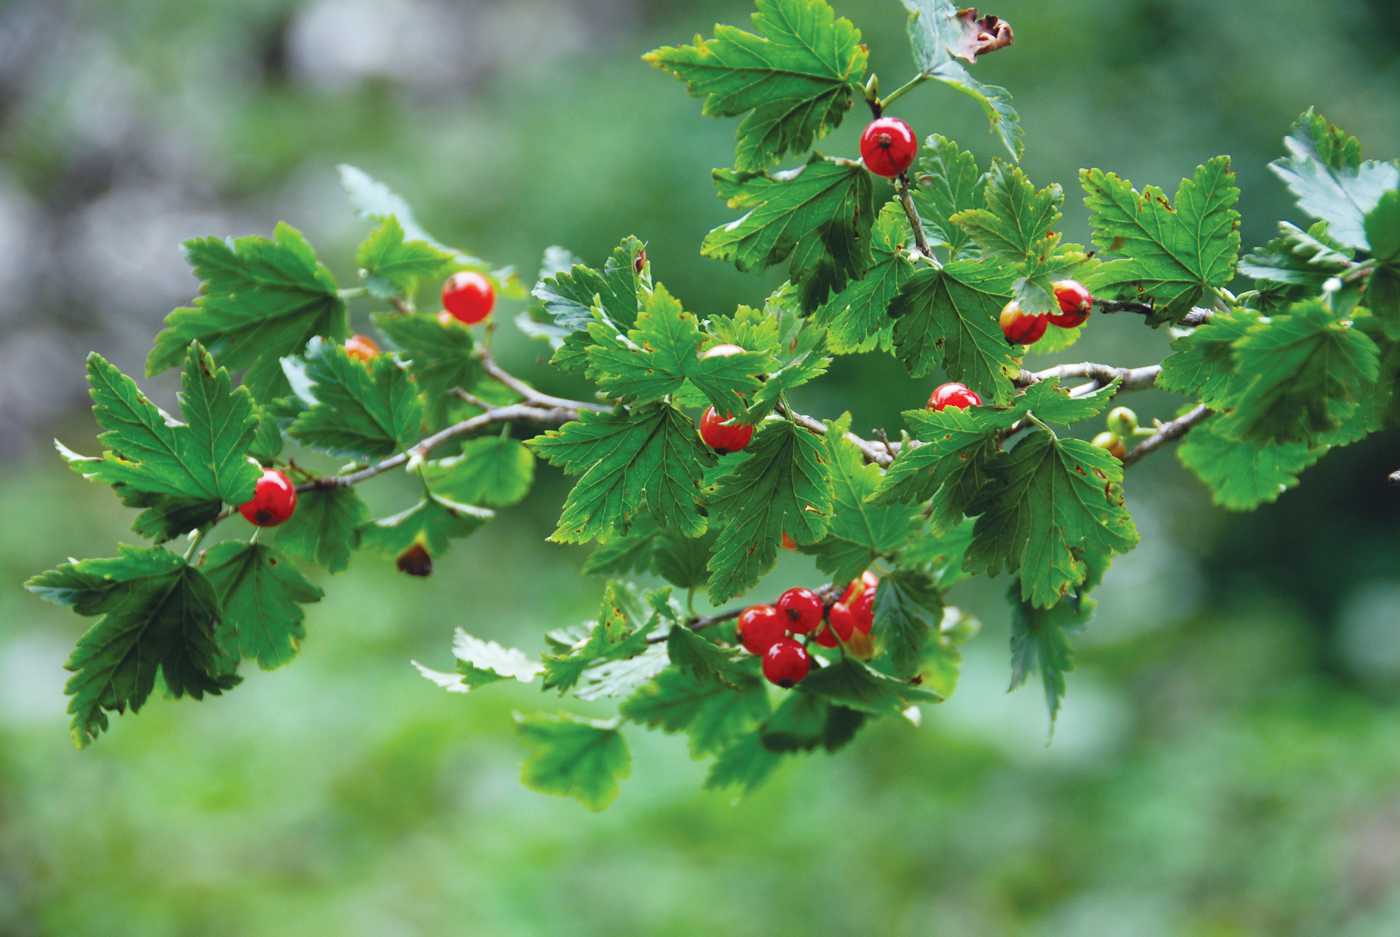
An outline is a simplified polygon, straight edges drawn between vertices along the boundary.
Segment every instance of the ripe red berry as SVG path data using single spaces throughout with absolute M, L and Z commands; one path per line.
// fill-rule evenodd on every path
M 380 349 L 376 342 L 371 338 L 362 334 L 355 334 L 345 341 L 344 349 L 349 358 L 363 362 L 369 362 L 379 355 Z
M 860 152 L 865 165 L 871 172 L 884 177 L 897 177 L 906 171 L 913 162 L 918 148 L 918 140 L 912 128 L 902 119 L 891 117 L 881 117 L 871 122 L 864 131 L 860 140 Z
M 279 525 L 291 517 L 297 504 L 297 489 L 286 474 L 277 469 L 265 468 L 261 477 L 256 484 L 252 499 L 239 506 L 239 511 L 246 520 L 259 527 L 270 527 Z
M 1062 314 L 1049 316 L 1048 322 L 1062 328 L 1074 328 L 1085 323 L 1093 307 L 1093 298 L 1089 290 L 1080 283 L 1073 280 L 1064 280 L 1053 283 L 1054 293 Z
M 480 273 L 472 271 L 463 271 L 453 275 L 444 284 L 442 290 L 442 301 L 446 311 L 458 320 L 467 324 L 479 323 L 490 315 L 495 301 L 494 289 L 488 279 Z
M 782 535 L 780 543 L 783 549 L 795 551 L 799 548 L 797 544 L 790 535 L 785 532 Z
M 821 629 L 815 637 L 816 642 L 824 647 L 833 648 L 842 643 L 849 641 L 855 630 L 855 620 L 850 608 L 846 603 L 839 601 L 831 606 L 827 616 L 827 625 Z
M 1000 326 L 1007 340 L 1013 344 L 1032 345 L 1043 336 L 1048 326 L 1048 317 L 1043 315 L 1031 315 L 1024 313 L 1016 300 L 1010 300 L 1003 309 L 1000 315 Z
M 776 642 L 786 637 L 787 626 L 786 617 L 775 606 L 766 604 L 746 608 L 740 615 L 738 621 L 738 638 L 745 648 L 755 655 L 763 655 Z
M 784 592 L 778 600 L 777 607 L 784 617 L 788 629 L 795 633 L 809 633 L 822 623 L 824 605 L 822 599 L 812 590 L 800 587 L 794 587 Z
M 934 411 L 940 411 L 950 406 L 961 409 L 976 407 L 982 405 L 982 400 L 978 394 L 961 383 L 952 382 L 943 384 L 935 388 L 928 401 L 927 408 Z
M 837 601 L 848 605 L 867 590 L 873 591 L 879 584 L 879 576 L 867 569 L 858 579 L 852 579 Z
M 763 656 L 762 667 L 764 675 L 769 681 L 783 688 L 791 688 L 806 677 L 810 668 L 810 657 L 804 646 L 789 638 L 782 638 L 771 646 Z
M 751 425 L 740 424 L 733 421 L 732 416 L 721 417 L 716 409 L 712 406 L 703 413 L 700 424 L 700 435 L 703 441 L 721 455 L 742 450 L 748 445 L 754 434 L 755 428 Z
M 872 588 L 866 590 L 852 601 L 849 607 L 855 629 L 863 634 L 869 634 L 873 626 L 874 616 L 873 608 L 877 590 Z
M 708 359 L 722 357 L 727 357 L 744 353 L 745 349 L 738 345 L 725 343 L 714 346 L 704 352 L 701 358 Z

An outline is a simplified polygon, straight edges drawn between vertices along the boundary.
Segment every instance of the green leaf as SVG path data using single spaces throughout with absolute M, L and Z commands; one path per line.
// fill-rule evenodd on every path
M 723 750 L 713 764 L 704 785 L 707 790 L 737 789 L 742 793 L 750 793 L 762 785 L 776 769 L 782 756 L 766 748 L 757 732 L 744 736 Z
M 1020 441 L 1003 462 L 997 482 L 982 491 L 969 513 L 980 513 L 966 560 L 967 569 L 994 575 L 1003 569 L 1021 574 L 1021 598 L 1040 608 L 1050 608 L 1088 577 L 1088 558 L 1129 551 L 1139 537 L 1122 499 L 1123 466 L 1116 458 L 1082 440 L 1061 438 L 1041 428 Z
M 541 303 L 543 310 L 556 326 L 569 332 L 586 332 L 594 320 L 593 309 L 596 304 L 607 320 L 620 330 L 631 328 L 635 324 L 639 310 L 641 274 L 637 272 L 635 262 L 644 252 L 644 245 L 636 237 L 627 237 L 615 248 L 600 271 L 582 264 L 574 264 L 570 269 L 542 277 L 531 293 Z
M 844 289 L 834 295 L 816 312 L 816 321 L 828 330 L 828 340 L 831 350 L 837 354 L 853 354 L 872 350 L 893 324 L 887 309 L 915 268 L 904 251 L 912 236 L 912 231 L 898 200 L 887 203 L 881 210 L 872 229 L 872 262 L 860 279 L 850 281 Z
M 445 426 L 456 387 L 471 390 L 481 381 L 484 373 L 481 363 L 474 353 L 474 341 L 470 330 L 456 325 L 442 325 L 434 314 L 405 314 L 376 314 L 372 320 L 407 364 L 434 426 Z
M 472 438 L 463 445 L 461 455 L 428 463 L 425 467 L 425 477 L 433 490 L 459 502 L 501 508 L 519 503 L 528 493 L 533 483 L 534 457 L 523 444 L 506 436 Z
M 253 403 L 245 388 L 233 388 L 227 370 L 217 369 L 204 349 L 192 344 L 185 359 L 179 403 L 185 424 L 172 421 L 147 399 L 133 380 L 95 352 L 86 361 L 95 418 L 104 431 L 98 438 L 105 450 L 101 457 L 83 457 L 60 445 L 58 449 L 74 470 L 85 477 L 115 486 L 126 504 L 148 508 L 137 522 L 137 530 L 166 539 L 207 522 L 218 513 L 220 503 L 239 504 L 250 499 L 261 470 L 247 458 L 258 425 Z
M 961 259 L 940 268 L 922 266 L 908 279 L 888 310 L 895 319 L 894 339 L 897 355 L 913 377 L 927 376 L 940 364 L 951 378 L 966 383 L 993 403 L 1006 403 L 1013 394 L 1011 379 L 1019 374 L 1020 366 L 1015 347 L 1008 343 L 997 321 L 1002 308 L 1010 297 L 1014 276 L 998 264 L 976 259 Z
M 1087 284 L 1094 291 L 1109 290 L 1155 304 L 1151 323 L 1176 322 L 1217 288 L 1227 286 L 1235 277 L 1240 244 L 1239 213 L 1234 209 L 1240 194 L 1228 157 L 1216 157 L 1198 168 L 1192 178 L 1181 181 L 1173 204 L 1160 189 L 1150 186 L 1138 193 L 1127 180 L 1098 169 L 1080 171 L 1096 245 L 1104 252 L 1123 258 L 1103 265 Z
M 1351 258 L 1327 238 L 1325 223 L 1318 222 L 1311 231 L 1305 231 L 1288 222 L 1280 222 L 1280 236 L 1248 254 L 1240 263 L 1239 271 L 1241 275 L 1270 283 L 1304 287 L 1294 298 L 1303 298 L 1304 293 L 1317 294 L 1327 279 L 1345 272 L 1352 264 Z
M 463 538 L 475 532 L 481 525 L 495 516 L 493 511 L 476 506 L 460 503 L 434 493 L 428 493 L 423 499 L 399 514 L 369 522 L 359 527 L 359 541 L 364 547 L 389 555 L 398 555 L 415 545 L 422 546 L 432 556 L 442 555 L 448 548 L 451 540 Z
M 122 546 L 117 557 L 70 562 L 28 580 L 25 588 L 51 601 L 72 606 L 79 615 L 101 618 L 83 634 L 65 666 L 74 673 L 66 685 L 73 740 L 82 748 L 109 727 L 107 712 L 139 711 L 151 694 L 158 670 L 171 696 L 201 699 L 205 693 L 218 694 L 239 682 L 237 676 L 225 671 L 214 635 L 220 603 L 208 579 L 177 556 L 161 548 L 143 549 Z
M 776 561 L 778 547 L 784 532 L 799 544 L 813 544 L 827 533 L 832 507 L 832 494 L 821 439 L 785 420 L 765 422 L 745 451 L 729 456 L 706 481 L 710 515 L 720 529 L 709 565 L 711 599 L 717 604 L 745 591 Z
M 893 554 L 918 528 L 917 511 L 911 507 L 897 503 L 873 503 L 868 500 L 881 485 L 882 473 L 878 467 L 866 463 L 859 449 L 845 437 L 851 421 L 848 414 L 829 423 L 826 439 L 826 461 L 830 475 L 833 495 L 831 520 L 828 532 L 831 538 L 855 548 L 836 571 L 849 572 L 853 566 L 856 576 L 878 556 Z
M 960 675 L 962 663 L 961 645 L 980 631 L 980 623 L 966 616 L 957 608 L 947 607 L 933 638 L 924 645 L 916 675 L 922 680 L 920 684 L 944 700 L 950 699 L 955 692 Z
M 1311 217 L 1327 223 L 1329 234 L 1344 245 L 1363 250 L 1371 250 L 1365 224 L 1365 217 L 1375 209 L 1386 192 L 1400 188 L 1400 168 L 1393 163 L 1362 160 L 1360 142 L 1332 124 L 1311 108 L 1298 119 L 1284 143 L 1289 155 L 1270 164 L 1272 170 L 1294 194 L 1301 209 Z
M 1174 340 L 1171 353 L 1163 362 L 1157 386 L 1163 389 L 1189 396 L 1217 409 L 1228 406 L 1235 391 L 1234 345 L 1259 321 L 1258 313 L 1242 308 L 1227 312 L 1216 313 L 1203 325 Z
M 751 665 L 753 658 L 737 648 L 721 647 L 682 624 L 677 624 L 670 629 L 666 643 L 668 655 L 673 666 L 696 681 L 720 684 L 731 687 L 738 687 L 754 678 Z
M 504 647 L 496 642 L 478 638 L 459 628 L 454 633 L 453 651 L 458 672 L 450 674 L 432 670 L 414 660 L 412 664 L 426 679 L 453 693 L 466 693 L 475 688 L 504 680 L 513 680 L 525 683 L 533 683 L 543 672 L 542 665 L 515 648 Z
M 589 332 L 595 343 L 588 349 L 589 375 L 607 396 L 632 403 L 650 403 L 677 392 L 688 379 L 721 413 L 740 414 L 748 408 L 745 400 L 761 387 L 759 377 L 777 365 L 770 355 L 751 352 L 704 358 L 699 353 L 704 340 L 696 316 L 684 310 L 680 303 L 659 284 L 646 298 L 636 325 L 625 338 L 608 324 L 597 322 Z
M 1075 669 L 1070 636 L 1082 629 L 1092 611 L 1093 601 L 1072 596 L 1046 610 L 1017 600 L 1017 589 L 1013 585 L 1010 595 L 1013 606 L 1011 642 L 1012 674 L 1008 693 L 1023 685 L 1032 673 L 1040 674 L 1052 731 L 1066 690 L 1065 674 Z
M 615 721 L 586 720 L 564 714 L 551 715 L 537 714 L 528 716 L 516 713 L 517 732 L 532 751 L 522 767 L 522 783 L 538 792 L 572 797 L 593 811 L 601 811 L 619 795 L 619 782 L 631 774 L 631 756 Z
M 209 550 L 201 562 L 201 568 L 217 594 L 223 611 L 216 633 L 219 646 L 230 659 L 255 658 L 263 669 L 270 670 L 288 662 L 296 653 L 305 634 L 302 605 L 320 601 L 323 591 L 306 580 L 282 554 L 265 544 L 232 541 L 218 544 Z
M 650 612 L 644 609 L 634 593 L 623 583 L 611 581 L 606 585 L 597 621 L 580 637 L 561 648 L 561 653 L 544 656 L 544 687 L 564 692 L 572 689 L 590 674 L 612 662 L 628 661 L 641 655 L 649 649 L 648 637 L 664 620 L 673 625 L 678 614 L 669 605 L 669 589 L 658 590 L 647 597 Z M 641 676 L 636 685 L 650 679 L 665 662 L 664 656 L 658 659 L 659 665 Z
M 963 149 L 953 140 L 934 133 L 926 139 L 915 167 L 914 177 L 917 184 L 912 195 L 930 245 L 947 247 L 954 256 L 971 241 L 967 231 L 951 219 L 960 212 L 983 205 L 985 178 L 973 154 Z
M 687 732 L 692 756 L 699 757 L 725 750 L 770 713 L 769 701 L 761 680 L 751 676 L 737 690 L 713 681 L 698 680 L 676 669 L 666 669 L 655 680 L 641 687 L 620 706 L 619 712 L 625 718 L 668 733 Z
M 356 262 L 371 294 L 380 299 L 391 299 L 412 296 L 420 280 L 441 278 L 452 265 L 452 256 L 430 243 L 419 240 L 405 240 L 405 233 L 398 219 L 392 215 L 385 218 L 380 225 L 357 249 Z
M 1326 453 L 1326 446 L 1312 449 L 1301 443 L 1283 443 L 1257 446 L 1230 439 L 1216 431 L 1217 417 L 1191 430 L 1176 452 L 1181 463 L 1210 488 L 1216 504 L 1234 511 L 1250 510 L 1262 504 L 1273 502 L 1288 489 L 1298 485 L 1298 475 Z
M 940 591 L 929 574 L 913 570 L 898 570 L 882 577 L 876 592 L 874 608 L 874 632 L 881 637 L 891 673 L 898 677 L 911 677 L 918 671 L 926 645 L 937 632 L 943 617 L 943 603 Z
M 844 657 L 838 662 L 813 672 L 797 686 L 798 690 L 839 706 L 874 715 L 899 715 L 911 705 L 922 702 L 936 702 L 937 698 L 932 692 L 882 673 L 852 657 Z
M 745 116 L 738 129 L 735 165 L 740 170 L 763 169 L 787 153 L 805 151 L 838 124 L 860 90 L 868 55 L 859 31 L 846 18 L 838 19 L 825 0 L 757 0 L 753 21 L 757 34 L 726 25 L 716 26 L 714 39 L 696 38 L 694 45 L 660 48 L 643 56 L 646 61 L 684 81 L 690 94 L 704 98 L 704 114 L 714 116 Z
M 1366 280 L 1366 303 L 1383 327 L 1385 337 L 1394 342 L 1400 342 L 1400 190 L 1391 190 L 1382 197 L 1375 208 L 1365 217 L 1365 228 L 1374 257 L 1382 263 Z
M 277 359 L 300 352 L 314 335 L 339 342 L 349 335 L 345 302 L 340 299 L 334 279 L 299 232 L 280 222 L 272 239 L 245 237 L 230 241 L 214 238 L 193 239 L 184 244 L 186 256 L 202 286 L 194 306 L 176 309 L 166 318 L 164 330 L 158 335 L 145 365 L 150 376 L 180 364 L 192 340 L 205 345 L 222 367 L 244 371 L 243 382 L 258 400 L 269 401 L 287 394 L 287 386 Z
M 320 564 L 332 573 L 344 570 L 357 543 L 358 530 L 369 518 L 369 509 L 351 487 L 313 488 L 299 494 L 296 510 L 290 518 L 276 529 L 274 542 L 279 549 L 291 556 Z
M 826 301 L 830 290 L 843 290 L 848 280 L 864 272 L 868 251 L 867 241 L 874 216 L 870 176 L 860 164 L 815 156 L 799 169 L 773 174 L 743 173 L 718 168 L 714 174 L 718 194 L 732 208 L 745 212 L 736 220 L 710 231 L 700 248 L 703 256 L 732 261 L 741 270 L 758 270 L 790 260 L 790 279 L 801 288 L 804 309 L 813 310 Z
M 629 412 L 583 413 L 580 419 L 531 440 L 528 444 L 537 455 L 571 475 L 581 476 L 566 500 L 558 526 L 550 539 L 560 543 L 583 543 L 626 528 L 631 521 L 645 512 L 660 526 L 693 538 L 704 534 L 707 524 L 699 509 L 700 479 L 703 466 L 712 462 L 714 457 L 701 443 L 689 419 L 678 410 L 663 403 Z
M 952 222 L 965 230 L 986 257 L 1013 264 L 1020 264 L 1033 254 L 1062 217 L 1060 208 L 1064 200 L 1063 189 L 1056 183 L 1038 191 L 1019 167 L 995 159 L 986 179 L 983 197 L 986 207 L 961 211 L 950 218 Z
M 1328 310 L 1320 300 L 1297 303 L 1286 312 L 1260 321 L 1234 343 L 1238 391 L 1231 396 L 1233 411 L 1222 420 L 1217 429 L 1231 438 L 1260 443 L 1297 441 L 1312 445 L 1324 435 L 1339 428 L 1357 409 L 1360 402 L 1373 390 L 1379 374 L 1379 349 L 1368 336 Z
M 313 341 L 306 350 L 306 374 L 310 381 L 314 404 L 297 416 L 289 430 L 291 437 L 332 454 L 364 458 L 376 458 L 398 453 L 417 442 L 422 432 L 422 407 L 408 375 L 391 356 L 381 355 L 366 363 L 350 358 L 341 347 Z
M 1013 105 L 1011 93 L 1004 87 L 985 83 L 973 77 L 966 67 L 959 62 L 951 61 L 938 66 L 927 73 L 928 78 L 946 85 L 970 97 L 981 107 L 993 133 L 1013 159 L 1020 160 L 1024 154 L 1024 133 L 1019 114 Z

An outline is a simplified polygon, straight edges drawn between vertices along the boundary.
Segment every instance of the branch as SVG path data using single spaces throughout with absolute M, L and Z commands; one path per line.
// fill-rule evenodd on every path
M 693 631 L 700 631 L 739 617 L 750 605 L 732 608 L 704 616 L 691 617 L 684 624 Z M 845 587 L 834 584 L 827 584 L 813 590 L 822 600 L 828 608 Z M 646 644 L 663 644 L 669 639 L 669 629 L 664 633 L 648 636 Z
M 933 254 L 927 240 L 921 219 L 912 198 L 909 174 L 905 172 L 900 175 L 896 183 L 896 188 L 901 205 L 912 228 L 917 249 L 925 258 L 932 258 Z
M 487 374 L 524 398 L 527 403 L 541 408 L 569 408 L 579 411 L 608 412 L 612 410 L 612 406 L 557 397 L 539 391 L 503 369 L 484 347 L 480 352 L 481 361 Z
M 1156 450 L 1182 437 L 1191 429 L 1213 415 L 1211 410 L 1202 405 L 1194 408 L 1186 414 L 1160 426 L 1157 432 L 1132 449 L 1123 460 L 1125 467 L 1133 465 L 1142 458 Z
M 847 432 L 844 437 L 860 450 L 866 461 L 881 467 L 886 467 L 892 463 L 899 448 L 898 443 L 879 443 L 865 439 L 851 432 Z M 828 430 L 827 425 L 821 420 L 801 414 L 784 405 L 779 405 L 778 410 L 795 423 L 819 435 L 825 435 Z
M 1103 314 L 1130 313 L 1149 317 L 1154 314 L 1153 304 L 1141 302 L 1095 299 L 1095 307 Z M 1202 307 L 1198 307 L 1193 309 L 1175 324 L 1184 327 L 1194 328 L 1204 324 L 1213 316 L 1214 310 Z
M 1026 387 L 1048 379 L 1089 379 L 1102 386 L 1109 384 L 1116 380 L 1121 380 L 1120 392 L 1153 388 L 1162 368 L 1158 365 L 1135 368 L 1121 368 L 1103 364 L 1085 362 L 1076 364 L 1064 364 L 1036 372 L 1023 371 L 1015 380 L 1017 386 Z

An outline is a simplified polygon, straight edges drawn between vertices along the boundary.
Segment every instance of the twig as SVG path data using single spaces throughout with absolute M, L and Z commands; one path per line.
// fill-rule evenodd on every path
M 1149 317 L 1155 313 L 1153 304 L 1134 301 L 1127 301 L 1096 299 L 1093 307 L 1103 314 L 1126 313 L 1138 314 Z M 1214 314 L 1213 310 L 1198 306 L 1189 312 L 1175 325 L 1193 328 L 1205 324 Z
M 1101 386 L 1120 380 L 1120 392 L 1152 388 L 1161 372 L 1161 366 L 1148 366 L 1136 368 L 1121 368 L 1104 364 L 1085 362 L 1084 363 L 1059 365 L 1037 372 L 1022 371 L 1015 381 L 1018 386 L 1027 387 L 1048 379 L 1089 379 Z
M 483 349 L 480 354 L 481 361 L 487 374 L 524 398 L 527 403 L 543 408 L 571 408 L 578 411 L 609 412 L 614 408 L 606 405 L 557 397 L 539 391 L 500 367 L 489 353 Z
M 1212 411 L 1203 405 L 1199 405 L 1180 417 L 1161 425 L 1157 432 L 1143 441 L 1130 451 L 1123 461 L 1125 466 L 1130 466 L 1154 451 L 1182 437 L 1194 427 L 1212 416 Z
M 866 461 L 885 468 L 893 462 L 898 446 L 890 442 L 888 451 L 878 443 L 863 438 L 851 432 L 847 432 L 844 437 L 860 450 Z M 827 424 L 820 420 L 797 412 L 786 406 L 780 406 L 778 409 L 793 422 L 819 435 L 825 435 L 827 431 Z
M 900 175 L 896 183 L 896 187 L 900 203 L 913 230 L 915 243 L 920 254 L 928 259 L 934 257 L 926 236 L 922 222 L 912 198 L 909 173 L 905 172 Z

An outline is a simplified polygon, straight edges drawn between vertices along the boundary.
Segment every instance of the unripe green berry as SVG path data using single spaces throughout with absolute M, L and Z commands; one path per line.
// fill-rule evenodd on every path
M 1094 437 L 1091 443 L 1094 447 L 1105 450 L 1121 461 L 1126 457 L 1126 447 L 1122 439 L 1115 433 L 1106 431 L 1100 433 Z
M 1121 437 L 1131 437 L 1138 429 L 1139 421 L 1135 412 L 1128 407 L 1119 406 L 1111 410 L 1106 417 L 1106 425 L 1109 431 Z

